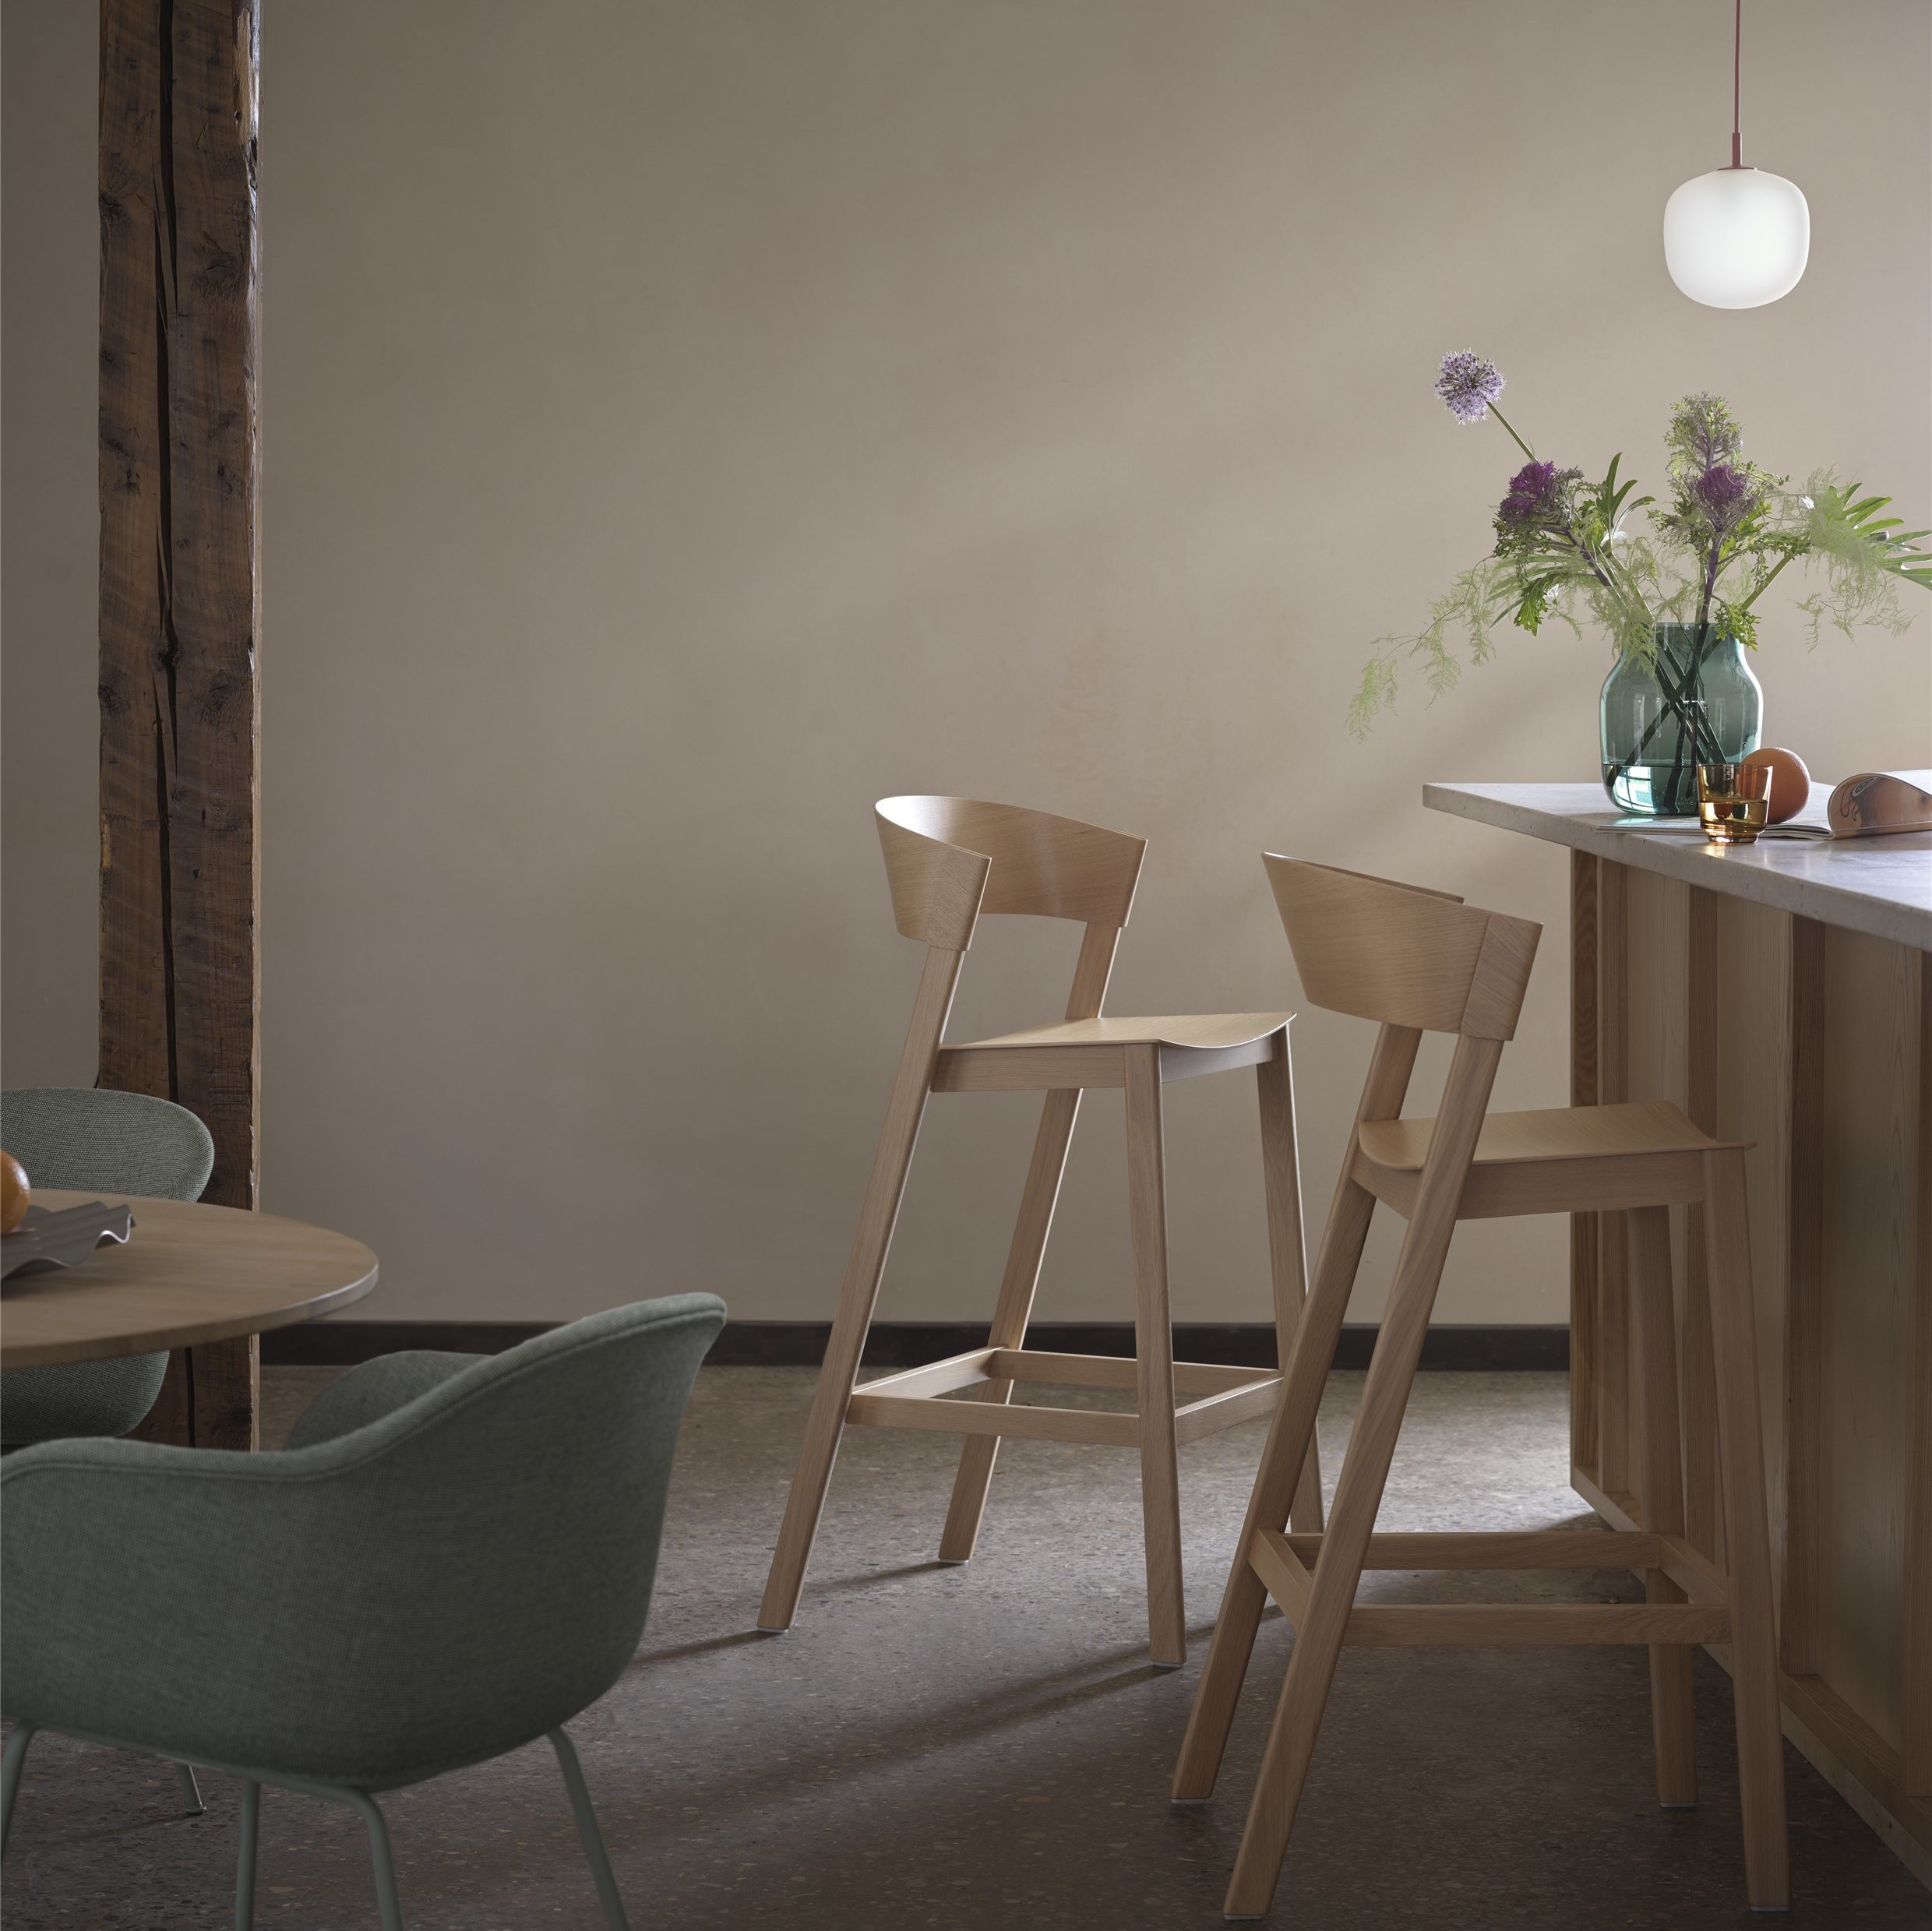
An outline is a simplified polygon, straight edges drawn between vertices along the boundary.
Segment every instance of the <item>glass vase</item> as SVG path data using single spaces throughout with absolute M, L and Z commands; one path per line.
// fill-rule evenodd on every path
M 1698 763 L 1736 763 L 1759 747 L 1763 693 L 1739 641 L 1730 636 L 1708 636 L 1701 650 L 1694 623 L 1655 625 L 1654 657 L 1620 657 L 1603 684 L 1599 703 L 1602 782 L 1613 804 L 1627 814 L 1662 817 L 1695 816 L 1698 809 L 1696 768 Z

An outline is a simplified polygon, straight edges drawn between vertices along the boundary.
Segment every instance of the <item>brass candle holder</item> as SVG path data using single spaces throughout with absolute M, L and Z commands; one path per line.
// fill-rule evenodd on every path
M 1728 763 L 1700 764 L 1697 768 L 1700 822 L 1707 837 L 1717 843 L 1741 844 L 1754 843 L 1768 821 L 1772 769 L 1770 766 Z

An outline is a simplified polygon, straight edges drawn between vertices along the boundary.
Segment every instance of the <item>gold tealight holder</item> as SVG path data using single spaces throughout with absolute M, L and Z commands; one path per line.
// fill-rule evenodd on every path
M 1708 838 L 1719 843 L 1748 844 L 1755 840 L 1768 821 L 1772 768 L 1768 764 L 1715 763 L 1697 766 L 1700 823 Z

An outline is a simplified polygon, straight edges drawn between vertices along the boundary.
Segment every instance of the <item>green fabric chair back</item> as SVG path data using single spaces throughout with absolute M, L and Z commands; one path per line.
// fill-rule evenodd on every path
M 0 1471 L 0 1613 L 6 1634 L 0 1704 L 8 1715 L 202 1761 L 290 1773 L 369 1792 L 397 1787 L 517 1747 L 559 1726 L 608 1689 L 633 1656 L 645 1624 L 679 1422 L 698 1365 L 724 1320 L 721 1301 L 693 1294 L 622 1308 L 569 1325 L 495 1358 L 399 1355 L 354 1370 L 311 1407 L 284 1451 L 247 1455 L 113 1441 L 52 1443 L 13 1455 Z
M 212 1172 L 215 1150 L 207 1129 L 193 1113 L 167 1101 L 143 1094 L 92 1088 L 20 1088 L 0 1093 L 0 1146 L 20 1161 L 33 1186 L 93 1190 L 192 1201 L 199 1198 Z M 0 1373 L 0 1440 L 15 1446 L 70 1436 L 123 1435 L 143 1419 L 161 1389 L 169 1357 L 163 1351 L 75 1365 L 20 1369 Z

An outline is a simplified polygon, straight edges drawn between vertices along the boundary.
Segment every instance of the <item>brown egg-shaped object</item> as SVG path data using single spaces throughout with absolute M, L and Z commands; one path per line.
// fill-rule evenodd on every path
M 21 1165 L 12 1155 L 0 1152 L 0 1233 L 11 1233 L 21 1224 L 30 1201 L 30 1189 L 27 1175 Z
M 1796 752 L 1779 747 L 1765 747 L 1748 755 L 1741 762 L 1747 766 L 1768 766 L 1773 772 L 1768 805 L 1768 822 L 1775 824 L 1787 821 L 1806 806 L 1811 786 L 1808 769 Z

